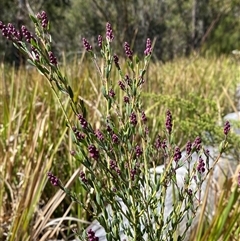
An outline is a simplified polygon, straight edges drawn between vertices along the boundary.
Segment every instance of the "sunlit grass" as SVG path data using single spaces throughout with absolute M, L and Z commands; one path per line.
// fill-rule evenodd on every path
M 74 181 L 78 176 L 79 163 L 75 162 L 70 153 L 72 146 L 72 140 L 67 127 L 65 118 L 56 99 L 52 94 L 48 84 L 45 80 L 36 70 L 23 68 L 17 70 L 2 64 L 0 70 L 1 81 L 0 94 L 1 98 L 0 107 L 0 154 L 1 158 L 0 165 L 0 221 L 3 225 L 0 229 L 0 239 L 4 239 L 4 232 L 9 232 L 8 240 L 26 240 L 39 239 L 39 234 L 43 235 L 41 240 L 47 240 L 52 236 L 57 236 L 63 224 L 70 227 L 71 221 L 60 221 L 59 226 L 49 224 L 50 219 L 65 216 L 78 218 L 79 227 L 87 217 L 84 211 L 68 199 L 63 199 L 65 195 L 60 191 L 56 192 L 50 185 L 46 185 L 46 172 L 51 169 L 64 183 L 69 183 L 76 192 L 84 194 L 82 189 Z M 179 128 L 175 134 L 175 138 L 183 145 L 185 141 L 203 133 L 203 131 L 210 131 L 217 142 L 218 130 L 218 124 L 226 113 L 235 110 L 234 96 L 236 84 L 240 82 L 239 65 L 233 58 L 229 57 L 207 59 L 193 56 L 187 59 L 180 59 L 164 64 L 158 62 L 152 63 L 146 76 L 143 97 L 146 113 L 150 120 L 151 133 L 156 136 L 164 124 L 165 111 L 169 108 L 174 116 L 175 127 Z M 63 64 L 62 68 L 69 80 L 74 91 L 76 102 L 82 100 L 88 110 L 88 118 L 94 126 L 99 126 L 101 122 L 101 114 L 103 106 L 99 79 L 92 63 L 87 61 L 83 62 L 81 58 L 77 58 L 69 65 Z M 209 232 L 207 238 L 216 235 L 227 238 L 231 237 L 227 232 L 223 234 L 218 230 L 226 220 L 215 219 L 212 225 L 214 230 Z M 221 197 L 220 204 L 233 195 L 226 190 Z M 235 149 L 239 148 L 239 139 L 235 138 L 232 144 Z M 231 218 L 233 223 L 239 213 L 233 211 Z M 116 78 L 113 72 L 113 81 L 120 81 Z M 234 195 L 232 206 L 237 202 Z M 68 104 L 63 94 L 64 105 Z M 221 213 L 226 206 L 220 206 Z M 229 215 L 229 210 L 225 210 L 226 215 Z M 69 112 L 69 119 L 73 118 Z

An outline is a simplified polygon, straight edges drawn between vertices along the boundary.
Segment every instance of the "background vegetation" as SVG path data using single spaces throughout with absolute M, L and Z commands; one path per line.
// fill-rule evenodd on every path
M 236 0 L 190 0 L 179 0 L 159 1 L 155 0 L 113 1 L 45 1 L 13 1 L 1 0 L 0 5 L 1 21 L 12 22 L 18 25 L 24 24 L 30 27 L 28 13 L 45 9 L 50 19 L 55 49 L 61 62 L 62 69 L 71 82 L 76 96 L 85 102 L 88 110 L 88 117 L 97 127 L 99 124 L 101 108 L 100 82 L 92 64 L 86 57 L 81 44 L 81 37 L 86 37 L 97 45 L 97 35 L 105 32 L 106 21 L 111 22 L 114 29 L 118 54 L 123 54 L 122 44 L 126 40 L 132 44 L 135 54 L 142 55 L 147 37 L 155 38 L 154 57 L 145 80 L 144 100 L 146 113 L 156 133 L 163 127 L 166 109 L 171 109 L 176 129 L 176 137 L 181 147 L 188 140 L 200 134 L 205 139 L 205 143 L 217 144 L 223 129 L 217 125 L 222 123 L 222 118 L 227 112 L 236 111 L 235 94 L 236 86 L 240 82 L 239 67 L 239 59 L 230 53 L 235 49 L 240 49 L 239 29 L 240 25 L 240 3 Z M 84 194 L 77 182 L 79 164 L 74 161 L 70 153 L 72 149 L 72 139 L 57 101 L 51 93 L 49 87 L 40 74 L 29 66 L 21 66 L 17 69 L 8 64 L 18 65 L 22 60 L 8 41 L 0 37 L 1 82 L 0 91 L 0 157 L 0 240 L 4 240 L 6 233 L 12 233 L 10 240 L 47 240 L 54 237 L 62 237 L 67 241 L 67 236 L 72 234 L 72 229 L 81 227 L 85 220 L 89 220 L 87 214 L 59 191 L 46 184 L 46 172 L 51 169 L 56 176 L 73 188 L 75 192 Z M 230 144 L 235 152 L 234 157 L 239 160 L 240 137 L 232 135 Z M 225 191 L 222 195 L 226 201 L 232 193 Z M 206 131 L 211 134 L 206 136 Z
M 143 53 L 146 38 L 156 39 L 154 55 L 156 59 L 164 61 L 170 60 L 178 56 L 188 56 L 192 51 L 196 51 L 206 54 L 228 54 L 235 49 L 239 49 L 240 41 L 239 29 L 240 25 L 240 4 L 238 0 L 174 0 L 162 1 L 156 0 L 108 1 L 96 0 L 90 1 L 78 0 L 74 1 L 66 0 L 43 0 L 39 1 L 33 0 L 2 0 L 0 3 L 0 14 L 2 22 L 11 22 L 18 26 L 24 24 L 29 26 L 28 14 L 38 12 L 43 9 L 46 10 L 53 27 L 52 30 L 54 46 L 60 56 L 63 50 L 69 58 L 73 57 L 75 53 L 81 52 L 80 45 L 81 39 L 83 35 L 97 44 L 97 38 L 98 34 L 103 34 L 105 30 L 105 24 L 108 20 L 115 30 L 115 43 L 120 55 L 123 53 L 122 48 L 124 41 L 130 42 L 135 52 L 139 53 Z M 9 43 L 1 38 L 0 41 L 0 60 L 4 59 L 17 64 L 19 60 L 18 56 L 8 54 L 14 51 Z

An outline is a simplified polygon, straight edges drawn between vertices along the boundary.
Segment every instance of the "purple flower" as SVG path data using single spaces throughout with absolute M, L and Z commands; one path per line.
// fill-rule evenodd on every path
M 194 150 L 194 148 L 195 148 L 197 152 L 201 149 L 201 138 L 199 137 L 197 137 L 194 142 L 192 146 Z
M 125 80 L 128 85 L 131 86 L 132 82 L 132 81 L 129 76 L 129 75 L 126 74 L 125 76 Z
M 135 166 L 132 170 L 131 168 L 130 175 L 131 179 L 134 180 L 136 173 L 137 175 L 137 170 Z
M 116 66 L 119 71 L 120 69 L 119 63 L 119 59 L 118 56 L 116 54 L 114 54 L 113 59 Z
M 130 122 L 132 125 L 136 125 L 137 123 L 137 117 L 135 113 L 133 111 L 130 116 Z
M 96 137 L 101 141 L 105 140 L 104 139 L 104 137 L 101 131 L 99 130 L 98 129 L 95 133 Z
M 83 140 L 85 136 L 84 135 L 84 134 L 79 131 L 76 127 L 74 127 L 72 128 L 77 140 L 79 141 Z
M 40 21 L 41 19 L 41 24 L 44 29 L 46 29 L 48 25 L 48 19 L 47 15 L 45 11 L 41 11 L 43 12 L 37 14 L 37 17 Z
M 137 158 L 141 156 L 143 152 L 142 148 L 141 147 L 137 145 L 135 150 L 136 154 L 136 156 Z
M 162 149 L 164 149 L 164 151 L 167 147 L 167 143 L 165 139 L 164 139 L 161 144 Z
M 190 141 L 188 141 L 186 145 L 186 151 L 187 155 L 191 155 L 190 154 L 192 150 L 192 145 Z
M 133 52 L 130 48 L 130 46 L 126 41 L 124 44 L 125 53 L 130 60 L 132 60 Z
M 192 189 L 187 189 L 187 192 L 189 196 L 192 196 L 193 192 L 192 193 Z
M 113 31 L 111 27 L 110 23 L 107 23 L 106 26 L 106 39 L 110 42 L 112 42 L 114 38 Z
M 198 162 L 197 169 L 200 174 L 204 173 L 205 171 L 205 165 L 204 161 L 201 157 L 200 155 Z
M 2 24 L 2 21 L 1 23 L 1 27 L 2 35 L 7 38 L 9 38 L 8 34 L 8 30 L 6 26 Z
M 86 39 L 87 38 L 83 38 L 82 40 L 83 42 L 84 48 L 85 46 L 86 51 L 91 51 L 92 49 L 92 47 Z
M 113 132 L 112 128 L 111 128 L 108 124 L 106 129 L 109 134 L 112 134 Z
M 103 39 L 101 35 L 98 35 L 98 45 L 101 49 L 102 47 L 102 43 Z
M 109 163 L 109 165 L 111 169 L 116 169 L 114 168 L 118 165 L 116 165 L 116 161 L 112 160 L 110 160 Z
M 116 161 L 112 160 L 110 160 L 109 163 L 109 165 L 111 169 L 116 171 L 119 176 L 121 172 L 117 165 Z
M 110 89 L 109 94 L 110 97 L 114 98 L 115 97 L 115 93 L 113 89 Z
M 88 241 L 99 241 L 99 238 L 95 236 L 95 234 L 93 230 L 91 229 L 90 228 L 87 232 L 87 235 Z
M 230 130 L 230 125 L 229 121 L 226 121 L 226 122 L 224 126 L 224 134 L 227 136 Z
M 96 160 L 99 158 L 99 152 L 96 147 L 92 144 L 92 145 L 89 146 L 88 149 L 90 157 Z
M 85 173 L 82 171 L 80 171 L 79 176 L 80 174 L 80 178 L 83 183 L 87 184 L 88 181 L 87 181 Z
M 125 84 L 121 81 L 118 82 L 119 87 L 123 90 L 125 90 Z
M 47 175 L 48 175 L 49 182 L 50 181 L 53 186 L 59 186 L 60 184 L 59 179 L 50 172 L 49 171 Z
M 28 43 L 30 43 L 31 39 L 33 39 L 33 36 L 32 35 L 24 25 L 21 27 L 22 34 L 25 38 Z
M 170 135 L 172 131 L 172 116 L 170 111 L 168 109 L 166 114 L 167 116 L 166 117 L 166 121 L 165 125 L 167 130 Z
M 21 40 L 21 36 L 19 31 L 17 31 L 15 27 L 11 24 L 9 22 L 8 27 L 9 31 L 11 34 L 12 40 L 15 40 L 20 41 Z
M 39 61 L 40 56 L 38 51 L 35 47 L 31 46 L 32 53 L 33 59 L 33 60 L 38 61 Z
M 112 138 L 113 143 L 117 144 L 119 141 L 119 139 L 117 135 L 115 133 L 114 135 L 113 133 Z
M 50 51 L 48 54 L 49 54 L 49 59 L 51 64 L 53 65 L 57 65 L 57 60 L 53 53 L 53 52 Z
M 142 112 L 141 119 L 145 124 L 147 122 L 147 118 L 144 112 Z
M 181 154 L 180 148 L 178 147 L 175 148 L 174 157 L 174 161 L 177 162 L 181 159 L 182 155 Z
M 21 40 L 21 36 L 20 32 L 16 30 L 17 29 L 13 26 L 14 25 L 10 23 L 9 22 L 7 26 L 3 24 L 4 23 L 0 21 L 0 30 L 2 31 L 2 35 L 8 39 L 14 41 L 19 41 Z
M 128 96 L 124 96 L 124 103 L 129 103 L 129 97 Z
M 147 38 L 146 44 L 146 48 L 144 52 L 144 53 L 146 56 L 151 54 L 152 53 L 152 49 L 151 42 L 150 38 Z
M 161 143 L 162 145 L 161 140 L 161 139 L 159 135 L 158 136 L 156 139 L 155 143 L 155 147 L 158 151 L 161 147 Z
M 78 118 L 83 129 L 86 129 L 88 125 L 88 124 L 85 118 L 80 114 L 78 114 Z

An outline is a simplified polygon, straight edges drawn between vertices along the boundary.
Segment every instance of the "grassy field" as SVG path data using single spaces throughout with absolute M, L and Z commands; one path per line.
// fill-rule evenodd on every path
M 66 125 L 66 121 L 58 102 L 44 78 L 35 69 L 27 68 L 17 69 L 1 64 L 0 69 L 1 82 L 0 87 L 0 157 L 0 240 L 5 240 L 8 232 L 8 240 L 48 240 L 52 238 L 61 237 L 66 241 L 66 235 L 72 235 L 72 229 L 81 227 L 88 218 L 87 214 L 62 193 L 47 183 L 47 172 L 50 170 L 77 193 L 83 194 L 80 198 L 85 199 L 84 193 L 77 181 L 79 164 L 75 162 L 70 153 L 73 145 L 70 132 Z M 205 138 L 205 143 L 217 144 L 222 134 L 222 117 L 229 112 L 236 111 L 236 104 L 234 100 L 236 86 L 240 81 L 239 61 L 233 57 L 207 58 L 193 56 L 189 58 L 178 59 L 168 63 L 152 62 L 146 76 L 143 97 L 144 106 L 149 119 L 152 135 L 156 135 L 163 129 L 166 110 L 170 109 L 174 117 L 175 135 L 180 147 L 198 135 L 204 136 L 205 131 L 210 133 L 211 138 Z M 83 61 L 84 57 L 73 60 L 71 64 L 62 63 L 62 71 L 68 78 L 74 91 L 75 101 L 83 100 L 88 111 L 88 118 L 95 127 L 101 123 L 101 113 L 103 109 L 101 92 L 99 79 L 92 63 Z M 234 195 L 226 189 L 221 195 L 221 209 L 218 214 L 220 219 L 227 217 L 230 223 L 234 226 L 239 216 L 235 208 L 227 211 L 225 201 L 232 197 L 234 206 L 239 198 L 239 192 L 235 191 Z M 239 233 L 239 226 L 233 228 L 234 232 L 229 234 L 227 230 L 220 227 L 227 221 L 223 219 L 221 224 L 215 223 L 217 232 L 223 232 L 220 240 L 233 240 Z M 240 153 L 240 138 L 232 134 L 230 144 L 236 153 Z M 68 107 L 68 100 L 62 95 L 63 104 Z M 117 75 L 113 74 L 113 81 L 118 82 Z M 69 110 L 69 119 L 75 119 Z M 225 210 L 224 216 L 219 215 Z M 206 240 L 202 234 L 202 240 Z

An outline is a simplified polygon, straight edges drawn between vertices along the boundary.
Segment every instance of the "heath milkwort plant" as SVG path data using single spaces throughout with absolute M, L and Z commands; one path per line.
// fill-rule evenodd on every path
M 196 137 L 194 141 L 188 141 L 185 153 L 174 143 L 173 118 L 170 110 L 166 110 L 165 130 L 160 131 L 151 129 L 141 98 L 141 94 L 145 81 L 145 75 L 153 50 L 150 38 L 146 39 L 146 48 L 143 54 L 144 58 L 142 62 L 136 57 L 130 45 L 124 41 L 123 48 L 129 72 L 125 73 L 121 66 L 118 55 L 113 50 L 111 44 L 114 40 L 114 32 L 110 23 L 106 24 L 106 36 L 97 36 L 98 48 L 106 66 L 102 69 L 98 66 L 98 56 L 88 40 L 83 37 L 82 45 L 92 58 L 102 84 L 102 94 L 105 99 L 105 107 L 100 127 L 94 130 L 93 125 L 86 117 L 83 110 L 74 99 L 74 95 L 68 81 L 59 68 L 57 59 L 51 45 L 50 25 L 46 13 L 42 12 L 30 17 L 35 25 L 35 33 L 31 33 L 24 25 L 19 31 L 11 24 L 0 23 L 0 27 L 3 36 L 13 42 L 14 46 L 27 56 L 29 62 L 37 68 L 39 72 L 45 76 L 59 102 L 73 135 L 75 146 L 71 153 L 74 157 L 83 167 L 79 174 L 79 184 L 85 188 L 92 206 L 91 210 L 77 198 L 78 195 L 65 188 L 59 179 L 50 172 L 48 174 L 49 181 L 55 186 L 60 188 L 83 208 L 90 212 L 104 230 L 106 240 L 184 240 L 193 222 L 202 199 L 203 182 L 214 166 L 209 166 L 209 157 L 202 146 L 201 137 Z M 75 124 L 70 121 L 59 96 L 59 91 L 65 94 L 69 97 L 72 110 L 75 115 Z M 93 229 L 75 231 L 80 240 L 100 240 Z M 230 129 L 230 124 L 226 122 L 224 130 L 225 139 L 220 150 L 220 155 L 226 146 L 226 138 Z M 119 74 L 119 78 L 116 82 L 110 73 L 115 67 Z M 162 166 L 156 167 L 155 160 L 162 160 Z M 187 171 L 181 173 L 182 167 L 186 167 Z M 120 92 L 123 98 L 116 98 Z M 180 174 L 181 176 L 182 183 L 178 183 Z M 215 165 L 220 156 L 212 163 Z M 157 135 L 156 139 L 150 138 Z

